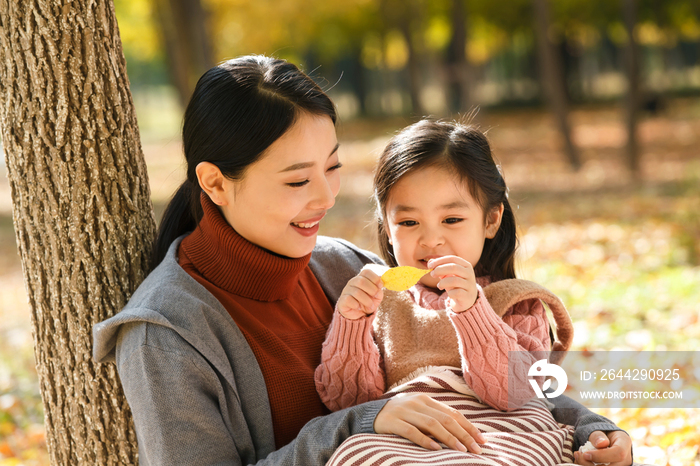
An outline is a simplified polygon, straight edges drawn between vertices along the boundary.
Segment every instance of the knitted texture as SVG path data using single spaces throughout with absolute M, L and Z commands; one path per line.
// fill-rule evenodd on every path
M 508 295 L 502 302 L 514 303 L 506 310 L 494 310 L 487 299 L 490 285 L 479 292 L 479 298 L 471 309 L 458 314 L 446 307 L 446 293 L 437 293 L 420 285 L 411 289 L 410 293 L 385 291 L 385 296 L 375 315 L 352 321 L 336 314 L 325 343 L 321 366 L 316 370 L 316 382 L 323 401 L 331 410 L 351 406 L 363 400 L 376 399 L 385 388 L 404 382 L 422 368 L 429 366 L 446 366 L 461 367 L 466 381 L 483 401 L 493 407 L 503 410 L 513 410 L 523 405 L 534 396 L 526 372 L 537 359 L 528 353 L 519 353 L 520 358 L 515 364 L 511 358 L 514 373 L 509 374 L 509 351 L 545 351 L 549 349 L 549 329 L 544 307 L 537 296 L 543 296 L 550 302 L 553 295 L 539 291 L 520 280 L 509 280 L 508 286 L 499 286 L 499 293 Z M 349 338 L 357 338 L 363 342 L 360 346 Z M 344 376 L 352 373 L 346 385 Z M 357 352 L 344 349 L 352 346 Z M 364 381 L 363 376 L 373 378 Z
M 311 419 L 329 413 L 318 397 L 313 375 L 319 360 L 318 353 L 333 315 L 333 308 L 308 265 L 310 257 L 294 258 L 281 257 L 251 243 L 239 235 L 225 220 L 215 205 L 205 195 L 202 199 L 204 215 L 195 231 L 183 240 L 179 249 L 179 261 L 182 268 L 213 295 L 224 307 L 244 335 L 254 354 L 264 378 L 268 394 L 277 448 L 285 445 L 294 439 L 302 427 Z
M 548 326 L 544 308 L 539 300 L 531 300 L 518 303 L 505 314 L 502 319 L 497 316 L 485 297 L 481 297 L 470 311 L 450 316 L 460 338 L 460 347 L 461 365 L 466 382 L 484 402 L 493 407 L 503 410 L 513 410 L 521 407 L 533 397 L 534 393 L 528 380 L 528 368 L 538 360 L 529 353 L 508 353 L 527 351 L 545 351 L 549 349 L 549 341 Z
M 549 290 L 531 281 L 514 279 L 497 281 L 484 288 L 485 294 L 497 315 L 502 316 L 519 301 L 531 299 L 540 299 L 548 305 L 554 318 L 556 338 L 551 349 L 555 353 L 551 355 L 549 359 L 551 363 L 559 363 L 571 346 L 573 339 L 573 324 L 569 314 L 561 300 Z
M 336 312 L 327 337 L 322 348 L 322 361 L 328 361 L 330 364 L 322 364 L 316 369 L 315 378 L 317 391 L 328 408 L 335 411 L 368 401 L 377 399 L 385 392 L 385 377 L 379 361 L 379 351 L 371 335 L 373 315 L 366 318 L 355 320 L 346 319 Z

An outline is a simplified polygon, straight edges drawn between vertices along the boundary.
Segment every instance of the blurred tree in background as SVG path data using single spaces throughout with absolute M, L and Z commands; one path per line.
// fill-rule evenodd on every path
M 548 101 L 562 138 L 562 146 L 572 167 L 580 165 L 567 116 L 569 104 L 620 101 L 621 116 L 626 119 L 629 136 L 625 155 L 630 169 L 636 172 L 639 158 L 635 130 L 640 110 L 659 112 L 667 95 L 700 93 L 700 3 L 696 0 L 569 0 L 560 3 L 549 0 L 510 0 L 504 3 L 481 0 L 353 0 L 330 2 L 317 0 L 115 0 L 115 8 L 121 24 L 130 76 L 134 87 L 171 83 L 184 105 L 200 73 L 217 61 L 248 53 L 272 54 L 300 64 L 330 90 L 344 118 L 431 114 L 437 116 L 469 111 L 474 107 L 538 105 Z
M 210 36 L 207 14 L 199 0 L 153 0 L 155 14 L 158 24 L 163 46 L 165 49 L 171 80 L 178 92 L 180 102 L 182 106 L 186 105 L 197 81 L 203 73 L 214 65 L 214 52 Z
M 543 90 L 558 124 L 564 143 L 569 162 L 574 169 L 579 170 L 581 162 L 577 151 L 573 143 L 569 120 L 568 101 L 561 57 L 557 52 L 550 36 L 550 31 L 552 24 L 549 4 L 548 0 L 533 0 L 535 25 L 535 32 L 540 69 L 540 86 Z

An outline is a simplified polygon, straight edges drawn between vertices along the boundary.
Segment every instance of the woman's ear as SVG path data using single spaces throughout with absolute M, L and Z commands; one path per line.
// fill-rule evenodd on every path
M 486 227 L 485 229 L 487 238 L 493 239 L 496 235 L 500 226 L 504 210 L 504 205 L 502 202 L 498 207 L 493 209 L 487 214 L 486 221 Z
M 227 205 L 229 201 L 226 195 L 228 186 L 227 181 L 217 166 L 209 162 L 200 162 L 196 167 L 195 171 L 200 185 L 202 189 L 216 205 L 222 206 Z

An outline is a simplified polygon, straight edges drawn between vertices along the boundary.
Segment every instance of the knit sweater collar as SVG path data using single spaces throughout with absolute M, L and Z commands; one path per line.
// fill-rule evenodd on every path
M 218 208 L 207 196 L 202 194 L 201 201 L 204 214 L 196 229 L 181 242 L 184 253 L 203 277 L 218 287 L 236 295 L 261 301 L 275 301 L 287 298 L 298 284 L 299 276 L 308 264 L 311 254 L 298 258 L 291 258 L 278 255 L 256 245 L 243 238 L 229 225 Z

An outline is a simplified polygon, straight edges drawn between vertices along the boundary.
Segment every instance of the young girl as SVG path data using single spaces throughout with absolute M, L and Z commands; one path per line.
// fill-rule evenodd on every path
M 406 293 L 383 290 L 379 270 L 368 266 L 348 282 L 337 302 L 335 316 L 323 347 L 322 362 L 316 371 L 316 385 L 323 402 L 333 411 L 382 397 L 388 388 L 394 388 L 393 394 L 404 391 L 421 372 L 448 372 L 442 376 L 424 379 L 420 386 L 423 390 L 431 380 L 439 380 L 434 389 L 445 387 L 472 397 L 475 418 L 470 419 L 483 433 L 521 427 L 476 423 L 484 414 L 485 404 L 500 411 L 520 408 L 535 396 L 528 381 L 528 369 L 540 358 L 526 352 L 550 351 L 550 333 L 542 298 L 555 313 L 560 340 L 552 349 L 565 351 L 571 342 L 572 327 L 562 303 L 549 292 L 533 283 L 515 279 L 516 223 L 508 201 L 506 184 L 492 157 L 487 138 L 475 128 L 461 124 L 424 120 L 405 129 L 388 144 L 379 161 L 375 177 L 375 196 L 378 209 L 380 250 L 387 264 L 433 269 Z M 537 465 L 561 463 L 563 450 L 571 447 L 570 431 L 556 423 L 543 403 L 534 401 L 526 407 L 537 410 L 540 424 L 533 431 L 551 433 L 559 446 Z M 503 456 L 495 444 L 496 451 L 488 444 L 459 446 L 459 450 L 481 453 L 482 449 Z M 455 381 L 456 369 L 461 369 L 463 380 Z

